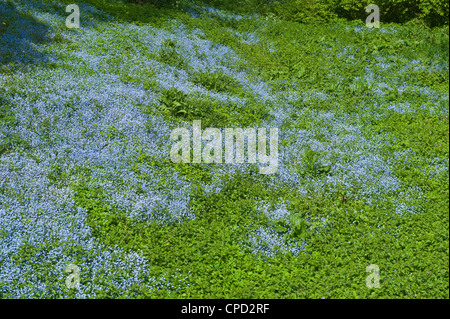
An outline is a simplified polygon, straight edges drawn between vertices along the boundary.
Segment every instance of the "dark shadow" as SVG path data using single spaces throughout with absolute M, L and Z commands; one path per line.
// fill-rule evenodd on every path
M 85 4 L 91 8 L 102 12 L 123 22 L 130 22 L 151 23 L 161 19 L 164 20 L 168 18 L 174 11 L 170 5 L 158 6 L 150 2 L 135 0 L 137 1 L 130 1 L 126 0 L 120 1 L 112 1 L 104 0 L 106 1 L 94 0 L 84 0 Z M 80 2 L 80 10 L 82 10 L 82 5 Z M 96 17 L 97 19 L 101 17 Z
M 12 62 L 14 63 L 27 64 L 44 63 L 48 61 L 45 55 L 39 52 L 34 45 L 50 41 L 47 34 L 50 29 L 49 26 L 36 20 L 34 17 L 19 12 L 13 4 L 1 2 L 0 5 L 0 66 L 6 65 Z
M 66 11 L 67 1 L 50 1 L 28 0 L 26 1 L 17 1 L 24 10 L 18 9 L 13 1 L 0 2 L 0 68 L 11 63 L 15 63 L 23 65 L 52 62 L 50 58 L 39 51 L 36 46 L 38 44 L 49 43 L 53 41 L 64 41 L 59 33 L 66 28 L 65 21 L 69 15 Z M 83 28 L 95 28 L 98 22 L 110 21 L 113 18 L 109 16 L 104 12 L 86 3 L 79 3 L 80 13 L 80 26 Z M 56 30 L 50 25 L 44 22 L 38 20 L 32 15 L 23 11 L 43 13 L 58 17 L 61 27 Z M 58 33 L 58 37 L 54 37 L 54 32 Z M 70 29 L 77 33 L 77 29 Z

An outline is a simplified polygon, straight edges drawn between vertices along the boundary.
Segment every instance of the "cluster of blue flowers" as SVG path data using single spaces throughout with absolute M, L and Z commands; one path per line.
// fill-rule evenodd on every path
M 0 292 L 4 298 L 49 298 L 71 296 L 78 298 L 94 298 L 98 296 L 131 297 L 137 293 L 136 284 L 149 291 L 165 284 L 171 289 L 181 289 L 181 287 L 171 287 L 164 281 L 149 277 L 149 266 L 147 261 L 136 252 L 126 253 L 118 247 L 112 249 L 104 246 L 91 236 L 91 230 L 86 224 L 86 212 L 80 207 L 76 207 L 73 200 L 73 190 L 69 188 L 59 188 L 49 182 L 46 172 L 47 161 L 38 164 L 32 160 L 18 155 L 3 156 L 0 165 L 0 223 L 2 227 L 0 234 Z M 72 292 L 64 283 L 68 275 L 64 268 L 71 263 L 76 264 L 80 270 L 80 287 Z
M 398 32 L 398 30 L 394 27 L 381 25 L 380 28 L 369 28 L 366 26 L 356 25 L 358 26 L 346 27 L 346 31 L 352 30 L 356 33 L 379 32 L 389 34 L 394 34 Z
M 156 104 L 156 96 L 121 82 L 116 74 L 100 73 L 95 69 L 108 61 L 84 50 L 67 52 L 56 44 L 39 46 L 40 54 L 50 53 L 63 67 L 53 70 L 38 68 L 29 73 L 15 74 L 15 94 L 6 96 L 14 107 L 18 125 L 1 131 L 1 139 L 15 133 L 30 144 L 31 150 L 20 149 L 3 155 L 0 160 L 0 295 L 10 298 L 61 297 L 94 298 L 103 296 L 114 297 L 131 297 L 163 286 L 168 289 L 187 289 L 170 283 L 166 278 L 150 278 L 148 261 L 138 252 L 126 253 L 118 247 L 107 247 L 91 236 L 84 209 L 75 205 L 73 185 L 81 183 L 86 176 L 80 175 L 83 167 L 91 170 L 90 183 L 102 187 L 110 203 L 125 210 L 131 218 L 159 219 L 162 223 L 191 217 L 187 211 L 189 183 L 173 171 L 163 176 L 155 175 L 156 168 L 140 167 L 143 177 L 136 176 L 130 169 L 142 150 L 157 160 L 166 159 L 169 149 L 167 143 L 169 129 L 162 119 L 144 115 L 137 105 L 141 103 Z M 65 267 L 72 263 L 79 267 L 81 280 L 79 289 L 67 289 Z M 56 183 L 49 177 L 55 167 L 71 176 Z M 95 32 L 85 29 L 87 42 Z M 167 213 L 160 215 L 152 215 L 156 209 Z M 136 195 L 136 188 L 144 189 L 144 194 Z M 0 82 L 4 83 L 7 76 L 2 74 Z M 12 87 L 5 87 L 5 94 L 9 93 Z M 68 39 L 74 40 L 76 36 L 67 34 Z M 52 16 L 40 15 L 43 20 Z
M 277 232 L 273 227 L 269 226 L 264 227 L 262 226 L 248 234 L 248 238 L 242 244 L 253 253 L 261 257 L 270 258 L 276 257 L 279 254 L 289 252 L 295 256 L 306 249 L 307 244 L 303 241 L 287 240 L 284 237 L 292 232 L 292 229 L 288 229 L 288 231 L 283 233 Z M 269 221 L 283 220 L 288 226 L 290 222 L 289 219 L 290 213 L 287 209 L 286 204 L 282 202 L 277 204 L 271 204 L 263 201 L 258 204 L 257 209 L 268 217 Z

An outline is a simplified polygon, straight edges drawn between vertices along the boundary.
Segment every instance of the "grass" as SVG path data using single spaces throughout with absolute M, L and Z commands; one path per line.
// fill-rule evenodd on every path
M 448 224 L 448 100 L 448 27 L 430 29 L 420 24 L 383 24 L 381 29 L 368 30 L 362 23 L 340 20 L 327 24 L 301 24 L 273 18 L 237 16 L 230 12 L 212 13 L 204 9 L 197 18 L 186 11 L 112 1 L 90 0 L 80 4 L 91 23 L 78 31 L 59 29 L 60 40 L 37 44 L 37 51 L 54 62 L 34 65 L 11 64 L 0 73 L 0 169 L 0 215 L 5 253 L 0 260 L 0 273 L 10 274 L 0 283 L 1 298 L 324 298 L 448 298 Z M 190 127 L 193 120 L 202 120 L 202 127 L 277 127 L 280 132 L 280 165 L 276 175 L 260 175 L 256 165 L 175 164 L 170 162 L 170 129 L 180 126 Z M 38 3 L 10 2 L 21 15 L 34 15 L 55 28 L 64 22 L 64 13 L 54 1 L 43 1 L 54 9 L 54 17 L 43 17 Z M 71 262 L 81 266 L 81 289 L 76 291 L 65 288 L 65 266 Z M 380 288 L 366 288 L 366 267 L 372 263 L 380 267 Z M 27 229 L 29 237 L 21 237 L 22 244 L 12 244 L 16 227 Z M 36 215 L 52 221 L 40 224 Z M 69 229 L 75 236 L 70 238 L 62 229 Z M 98 269 L 102 257 L 109 261 Z M 57 246 L 73 247 L 61 252 Z M 32 264 L 33 271 L 19 265 Z M 15 174 L 22 169 L 23 179 Z M 52 287 L 43 293 L 41 286 Z M 142 277 L 133 277 L 136 270 Z

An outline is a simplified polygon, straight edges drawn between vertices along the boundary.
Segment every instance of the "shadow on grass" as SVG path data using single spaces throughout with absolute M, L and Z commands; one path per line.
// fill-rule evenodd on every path
M 69 30 L 65 24 L 65 20 L 70 15 L 66 11 L 66 6 L 73 3 L 73 0 L 48 0 L 44 1 L 40 0 L 0 0 L 0 73 L 9 63 L 23 65 L 51 62 L 49 57 L 39 51 L 38 45 L 58 41 L 64 38 L 61 33 Z M 81 19 L 80 27 L 84 29 L 97 27 L 98 23 L 111 21 L 112 17 L 101 11 L 85 2 L 78 3 L 80 9 Z M 41 15 L 44 21 L 39 21 L 35 16 Z
M 2 2 L 0 4 L 0 67 L 11 63 L 28 64 L 43 63 L 48 62 L 47 57 L 38 51 L 36 47 L 37 43 L 44 43 L 51 40 L 46 36 L 51 27 L 38 21 L 32 16 L 19 12 L 13 4 Z
M 123 0 L 113 0 L 109 1 L 101 0 L 85 0 L 86 3 L 124 22 L 132 22 L 156 24 L 162 23 L 168 19 L 176 17 L 178 12 L 183 11 L 173 7 L 173 1 L 161 1 L 157 0 L 153 1 L 137 0 L 133 1 Z

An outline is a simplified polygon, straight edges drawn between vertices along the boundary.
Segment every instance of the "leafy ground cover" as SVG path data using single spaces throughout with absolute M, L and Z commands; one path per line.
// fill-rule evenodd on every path
M 116 1 L 80 0 L 81 29 L 67 29 L 65 8 L 71 1 L 0 1 L 0 298 L 449 298 L 449 250 L 448 177 L 449 126 L 448 117 L 448 26 L 430 29 L 415 21 L 404 24 L 382 24 L 381 29 L 369 29 L 361 22 L 338 19 L 328 24 L 302 24 L 273 17 L 225 11 L 199 4 L 169 9 Z M 201 120 L 203 127 L 279 128 L 279 164 L 277 174 L 260 175 L 257 164 L 173 164 L 170 159 L 170 131 L 178 127 L 192 127 L 192 120 Z M 76 264 L 80 270 L 80 286 L 76 290 L 65 285 L 67 264 Z M 380 266 L 380 288 L 370 289 L 365 285 L 367 265 Z M 24 53 L 18 54 L 18 43 L 26 43 Z

